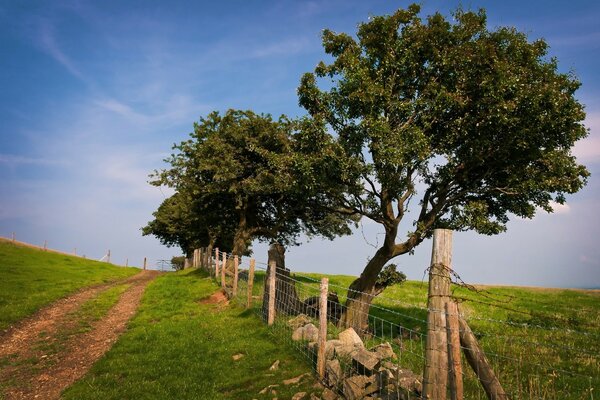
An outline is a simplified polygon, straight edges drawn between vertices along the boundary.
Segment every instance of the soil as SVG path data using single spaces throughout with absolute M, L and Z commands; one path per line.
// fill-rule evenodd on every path
M 125 330 L 127 322 L 134 316 L 146 286 L 161 272 L 147 270 L 125 280 L 84 290 L 58 301 L 29 318 L 16 325 L 0 336 L 0 365 L 9 364 L 0 371 L 0 385 L 9 387 L 4 390 L 4 399 L 58 399 L 62 391 L 84 375 L 98 358 L 109 350 L 112 345 Z M 121 283 L 128 283 L 129 287 L 104 317 L 93 323 L 89 331 L 69 336 L 64 342 L 57 342 L 53 352 L 48 350 L 60 329 L 73 324 L 73 312 L 88 300 L 96 296 L 104 290 Z

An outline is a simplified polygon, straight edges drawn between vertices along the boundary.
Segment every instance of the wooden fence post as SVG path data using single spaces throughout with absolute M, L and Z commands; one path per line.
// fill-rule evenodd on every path
M 458 308 L 456 302 L 449 301 L 445 304 L 446 308 L 447 329 L 448 347 L 449 381 L 450 394 L 451 400 L 463 400 L 464 396 L 463 383 L 463 375 L 461 359 L 461 354 L 458 317 Z
M 226 269 L 227 257 L 226 252 L 223 252 L 222 255 L 221 277 L 221 286 L 224 290 L 226 286 L 226 279 L 225 275 Z
M 126 258 L 126 265 L 124 266 L 128 267 L 128 258 Z
M 12 240 L 13 244 L 15 243 L 16 239 L 16 237 L 15 232 L 12 232 Z
M 324 277 L 321 279 L 320 292 L 319 321 L 318 351 L 317 360 L 317 371 L 320 378 L 324 379 L 325 375 L 326 355 L 327 327 L 328 321 L 327 317 L 328 283 L 328 278 Z
M 233 279 L 232 292 L 233 297 L 237 296 L 238 278 L 238 274 L 239 262 L 238 255 L 234 255 L 234 272 Z
M 47 251 L 47 240 L 45 240 L 44 243 L 44 251 Z
M 209 276 L 213 277 L 212 276 L 214 272 L 213 270 L 212 253 L 212 245 L 209 245 L 206 249 L 207 269 L 208 267 Z
M 111 252 L 109 248 L 107 255 L 107 263 L 110 263 L 111 253 Z
M 465 318 L 459 317 L 460 340 L 466 360 L 475 372 L 487 395 L 488 399 L 493 400 L 506 400 L 509 398 L 503 389 L 483 351 L 479 345 L 477 339 L 464 319 Z
M 433 235 L 433 246 L 429 273 L 428 309 L 427 322 L 426 355 L 424 371 L 423 399 L 446 400 L 448 373 L 448 352 L 446 325 L 445 303 L 449 301 L 450 289 L 450 278 L 452 243 L 452 231 L 445 229 L 435 229 Z
M 219 261 L 220 263 L 219 257 L 219 253 L 218 248 L 215 248 L 214 251 L 214 276 L 216 280 L 219 276 Z
M 252 305 L 252 297 L 253 291 L 254 277 L 255 263 L 255 259 L 251 259 L 250 261 L 249 268 L 248 282 L 247 293 L 247 307 L 245 308 L 250 308 Z
M 143 270 L 146 270 L 147 266 L 147 259 L 148 258 L 144 257 L 143 264 Z
M 269 275 L 268 279 L 269 283 L 269 294 L 267 314 L 267 319 L 268 325 L 272 325 L 274 323 L 275 315 L 275 307 L 276 285 L 276 262 L 272 260 L 269 264 Z

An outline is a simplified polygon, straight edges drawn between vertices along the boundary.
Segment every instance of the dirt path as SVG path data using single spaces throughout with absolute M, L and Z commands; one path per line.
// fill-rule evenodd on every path
M 86 290 L 58 301 L 10 330 L 3 337 L 0 344 L 0 359 L 9 357 L 13 360 L 20 360 L 24 362 L 12 362 L 13 366 L 4 368 L 0 373 L 0 381 L 13 380 L 27 380 L 7 389 L 4 394 L 6 399 L 58 399 L 63 390 L 85 374 L 97 359 L 107 352 L 118 337 L 125 329 L 127 323 L 135 313 L 146 286 L 161 272 L 155 271 L 144 271 L 123 281 Z M 43 358 L 35 348 L 40 339 L 49 338 L 62 326 L 70 323 L 69 314 L 76 310 L 86 301 L 96 296 L 101 292 L 119 283 L 129 283 L 129 287 L 121 296 L 116 305 L 101 319 L 95 322 L 89 332 L 69 337 L 58 352 L 48 361 L 41 359 L 34 370 L 27 366 L 26 359 Z

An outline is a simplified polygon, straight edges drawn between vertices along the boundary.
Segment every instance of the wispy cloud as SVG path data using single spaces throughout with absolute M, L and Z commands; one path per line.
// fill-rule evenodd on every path
M 584 123 L 586 127 L 590 129 L 590 133 L 588 137 L 576 143 L 573 153 L 581 162 L 594 162 L 592 163 L 600 162 L 600 112 L 593 112 L 588 114 Z
M 49 20 L 45 19 L 41 21 L 39 28 L 39 43 L 44 51 L 64 67 L 73 76 L 85 82 L 88 82 L 84 75 L 76 66 L 72 59 L 64 53 L 57 40 L 54 26 Z
M 55 159 L 41 158 L 31 157 L 19 155 L 5 154 L 0 154 L 0 164 L 4 164 L 10 167 L 15 167 L 21 165 L 65 165 L 69 163 L 65 160 Z

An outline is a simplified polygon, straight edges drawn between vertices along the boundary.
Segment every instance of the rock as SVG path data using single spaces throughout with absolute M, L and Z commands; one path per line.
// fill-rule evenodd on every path
M 381 344 L 380 344 L 371 349 L 371 351 L 375 352 L 381 360 L 390 358 L 392 359 L 396 359 L 397 357 L 390 343 L 386 342 Z
M 279 369 L 280 360 L 276 360 L 269 368 L 270 371 L 274 371 L 278 369 Z
M 308 324 L 311 323 L 311 319 L 306 315 L 304 314 L 300 314 L 294 318 L 289 320 L 287 323 L 288 326 L 295 330 Z
M 298 328 L 293 332 L 292 336 L 292 340 L 297 341 L 303 340 L 307 340 L 311 342 L 318 340 L 318 334 L 319 332 L 317 327 L 314 324 L 310 323 Z
M 301 381 L 303 377 L 311 375 L 308 372 L 297 377 L 286 380 L 283 381 L 283 384 L 287 386 L 288 385 L 297 384 Z
M 376 370 L 379 366 L 380 362 L 380 358 L 378 357 L 377 353 L 371 352 L 363 348 L 362 347 L 352 355 L 353 364 L 354 368 L 361 374 L 371 376 Z
M 348 328 L 339 334 L 339 340 L 344 344 L 349 346 L 358 347 L 364 347 L 364 345 L 361 339 L 358 334 L 357 334 L 353 328 Z
M 313 393 L 311 393 L 310 396 L 310 400 L 321 400 L 321 398 L 315 394 Z
M 244 354 L 240 353 L 238 354 L 236 354 L 232 356 L 232 359 L 235 361 L 237 361 L 244 357 Z
M 422 392 L 422 382 L 423 380 L 421 376 L 417 375 L 410 370 L 406 369 L 399 369 L 397 372 L 397 379 L 398 387 L 405 390 L 419 394 Z
M 302 400 L 306 397 L 307 393 L 305 392 L 299 392 L 294 395 L 293 394 L 292 400 Z
M 270 393 L 275 393 L 274 388 L 279 387 L 279 385 L 277 384 L 272 384 L 274 385 L 270 385 L 262 389 L 259 393 L 260 394 L 265 394 L 269 392 Z
M 379 388 L 376 380 L 374 376 L 368 377 L 364 375 L 355 375 L 344 380 L 343 391 L 344 395 L 347 400 L 362 400 L 367 396 L 378 391 Z
M 332 360 L 326 360 L 326 373 L 325 378 L 327 385 L 333 388 L 337 388 L 337 387 L 341 386 L 342 381 L 343 377 L 343 373 L 340 365 L 339 360 L 336 359 Z
M 325 388 L 321 395 L 322 400 L 337 400 L 339 397 L 336 393 L 331 390 L 327 388 Z

